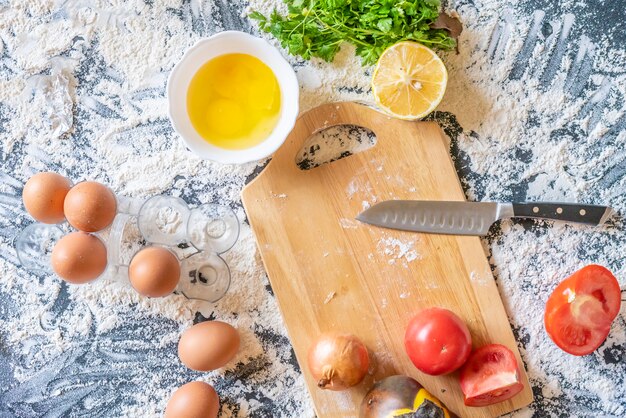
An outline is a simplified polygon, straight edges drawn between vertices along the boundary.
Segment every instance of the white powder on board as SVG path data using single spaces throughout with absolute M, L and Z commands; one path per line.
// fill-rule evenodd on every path
M 357 220 L 346 218 L 342 218 L 338 221 L 343 229 L 356 229 L 360 226 Z
M 388 256 L 388 260 L 402 260 L 408 263 L 420 259 L 421 257 L 415 249 L 416 239 L 406 240 L 402 240 L 391 237 L 384 237 L 379 240 L 377 247 L 379 253 L 385 256 Z
M 51 166 L 72 172 L 74 182 L 86 178 L 105 181 L 119 193 L 143 197 L 169 190 L 176 196 L 191 187 L 200 202 L 239 202 L 240 188 L 257 165 L 223 166 L 199 160 L 186 152 L 182 143 L 151 127 L 167 121 L 163 86 L 170 68 L 200 36 L 190 30 L 183 20 L 168 14 L 167 7 L 180 8 L 181 0 L 141 1 L 83 1 L 24 0 L 3 8 L 0 29 L 2 48 L 14 58 L 6 64 L 13 72 L 0 78 L 0 101 L 13 112 L 0 134 L 3 155 L 8 155 L 21 142 L 30 150 L 14 176 L 23 182 L 32 172 Z M 575 151 L 565 138 L 550 139 L 550 132 L 576 117 L 585 105 L 584 100 L 566 98 L 558 85 L 544 92 L 537 88 L 537 76 L 508 80 L 508 73 L 530 23 L 511 14 L 516 25 L 500 60 L 491 61 L 487 54 L 491 34 L 503 9 L 497 0 L 481 1 L 479 10 L 467 5 L 459 10 L 466 25 L 460 44 L 461 55 L 445 54 L 444 59 L 450 73 L 448 90 L 439 109 L 455 114 L 463 130 L 457 146 L 468 155 L 471 170 L 490 179 L 482 184 L 468 181 L 470 199 L 498 199 L 511 183 L 531 179 L 528 198 L 584 200 L 594 183 L 584 175 L 620 151 L 616 141 L 591 159 Z M 84 335 L 92 322 L 100 334 L 112 329 L 124 320 L 124 307 L 132 305 L 145 316 L 157 316 L 177 322 L 181 330 L 189 326 L 196 312 L 217 311 L 219 318 L 234 324 L 242 331 L 242 349 L 237 360 L 243 362 L 265 350 L 250 330 L 255 323 L 267 324 L 279 335 L 286 335 L 275 301 L 261 290 L 266 281 L 249 228 L 243 226 L 241 241 L 225 256 L 233 272 L 233 284 L 227 296 L 214 306 L 190 301 L 178 296 L 153 300 L 138 296 L 127 284 L 111 277 L 86 286 L 70 286 L 70 298 L 85 309 L 74 309 L 64 317 L 64 329 L 43 326 L 60 285 L 56 278 L 48 277 L 41 282 L 23 274 L 5 260 L 0 260 L 0 285 L 25 307 L 18 317 L 0 318 L 0 326 L 34 363 L 42 362 L 69 347 L 74 335 Z M 602 410 L 617 417 L 626 414 L 606 376 L 612 366 L 595 372 L 586 360 L 563 355 L 545 336 L 539 316 L 548 294 L 560 279 L 590 261 L 611 266 L 624 285 L 625 267 L 612 261 L 625 258 L 624 247 L 617 244 L 621 232 L 548 225 L 541 235 L 505 221 L 502 232 L 491 244 L 491 260 L 512 325 L 523 326 L 530 339 L 522 353 L 533 384 L 550 398 L 566 391 L 553 376 L 560 376 L 600 400 Z M 77 40 L 79 46 L 54 62 L 65 71 L 76 72 L 83 49 L 93 42 L 111 77 L 95 80 L 96 92 L 61 91 L 74 99 L 77 107 L 93 114 L 86 135 L 94 163 L 78 160 L 71 152 L 77 144 L 52 136 L 54 129 L 45 116 L 49 110 L 43 94 L 32 94 L 28 79 L 51 67 L 53 58 Z M 332 100 L 369 100 L 370 69 L 362 69 L 351 47 L 345 47 L 332 64 L 317 60 L 307 63 L 289 56 L 301 84 L 301 110 Z M 293 415 L 313 416 L 302 377 L 289 375 L 289 369 L 277 360 L 266 373 L 279 380 L 287 373 L 294 383 L 290 387 L 276 386 L 267 390 L 283 391 L 302 405 Z M 131 394 L 139 406 L 128 406 L 126 416 L 158 416 L 172 389 L 154 384 L 148 393 Z M 413 261 L 419 257 L 419 243 L 383 242 L 378 249 L 391 260 Z M 624 110 L 606 110 L 588 133 L 587 142 L 600 141 Z M 368 185 L 355 182 L 347 190 L 348 198 L 358 198 L 364 208 L 388 196 L 373 196 Z M 610 73 L 623 58 L 624 51 L 614 51 L 598 56 L 597 68 Z M 600 196 L 623 213 L 626 201 L 617 187 L 604 190 Z M 250 7 L 268 13 L 282 2 L 273 0 L 250 0 Z M 615 324 L 608 343 L 626 343 L 624 321 Z M 510 155 L 520 145 L 532 153 L 527 163 L 521 163 Z M 603 245 L 581 258 L 577 255 L 589 240 Z M 611 86 L 623 95 L 626 83 L 620 74 Z M 255 404 L 241 399 L 241 415 L 254 410 Z M 15 367 L 16 378 L 27 379 L 31 371 Z M 532 56 L 537 60 L 546 52 L 538 45 Z M 176 332 L 161 337 L 165 342 L 179 338 Z M 600 86 L 604 79 L 598 75 L 591 78 L 593 85 Z M 48 18 L 62 4 L 66 12 Z M 530 415 L 532 408 L 515 414 L 517 418 Z M 43 351 L 34 337 L 47 341 Z M 208 381 L 224 370 L 202 376 Z M 120 118 L 98 118 L 98 112 Z M 1 249 L 12 257 L 6 241 Z M 382 300 L 383 309 L 395 301 Z M 603 45 L 595 45 L 597 51 L 607 50 Z M 225 417 L 237 414 L 232 411 L 224 411 Z M 204 2 L 192 0 L 197 9 Z
M 486 277 L 477 273 L 473 271 L 470 274 L 470 280 L 474 283 L 479 286 L 486 286 L 489 282 L 490 279 L 491 281 L 491 277 Z

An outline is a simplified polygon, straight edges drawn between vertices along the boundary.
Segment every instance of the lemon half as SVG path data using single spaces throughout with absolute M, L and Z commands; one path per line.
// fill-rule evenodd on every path
M 434 51 L 416 42 L 404 41 L 391 46 L 382 53 L 375 68 L 372 80 L 372 91 L 378 106 L 385 112 L 394 117 L 407 120 L 420 119 L 433 111 L 443 98 L 447 83 L 448 75 L 444 64 Z

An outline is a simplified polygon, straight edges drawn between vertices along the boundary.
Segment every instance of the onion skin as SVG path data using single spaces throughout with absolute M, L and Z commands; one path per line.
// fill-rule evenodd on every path
M 370 361 L 366 346 L 356 337 L 350 334 L 332 333 L 325 333 L 318 338 L 311 347 L 308 353 L 308 363 L 309 369 L 319 388 L 328 390 L 341 391 L 356 385 L 362 381 L 368 371 Z

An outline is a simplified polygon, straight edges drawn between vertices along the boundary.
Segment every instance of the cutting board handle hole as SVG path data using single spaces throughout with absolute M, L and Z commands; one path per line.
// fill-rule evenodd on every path
M 377 138 L 374 132 L 370 129 L 355 125 L 336 125 L 317 131 L 306 140 L 296 156 L 296 164 L 302 170 L 308 170 L 342 159 L 371 148 L 376 144 Z

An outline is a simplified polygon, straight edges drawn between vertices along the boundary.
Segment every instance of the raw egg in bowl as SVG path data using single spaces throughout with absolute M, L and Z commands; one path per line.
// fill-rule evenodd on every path
M 294 126 L 299 110 L 299 88 L 295 72 L 278 50 L 264 40 L 243 32 L 227 31 L 199 41 L 186 52 L 169 76 L 167 90 L 170 119 L 176 132 L 181 136 L 187 147 L 201 158 L 223 163 L 245 163 L 259 160 L 269 156 L 280 147 Z

